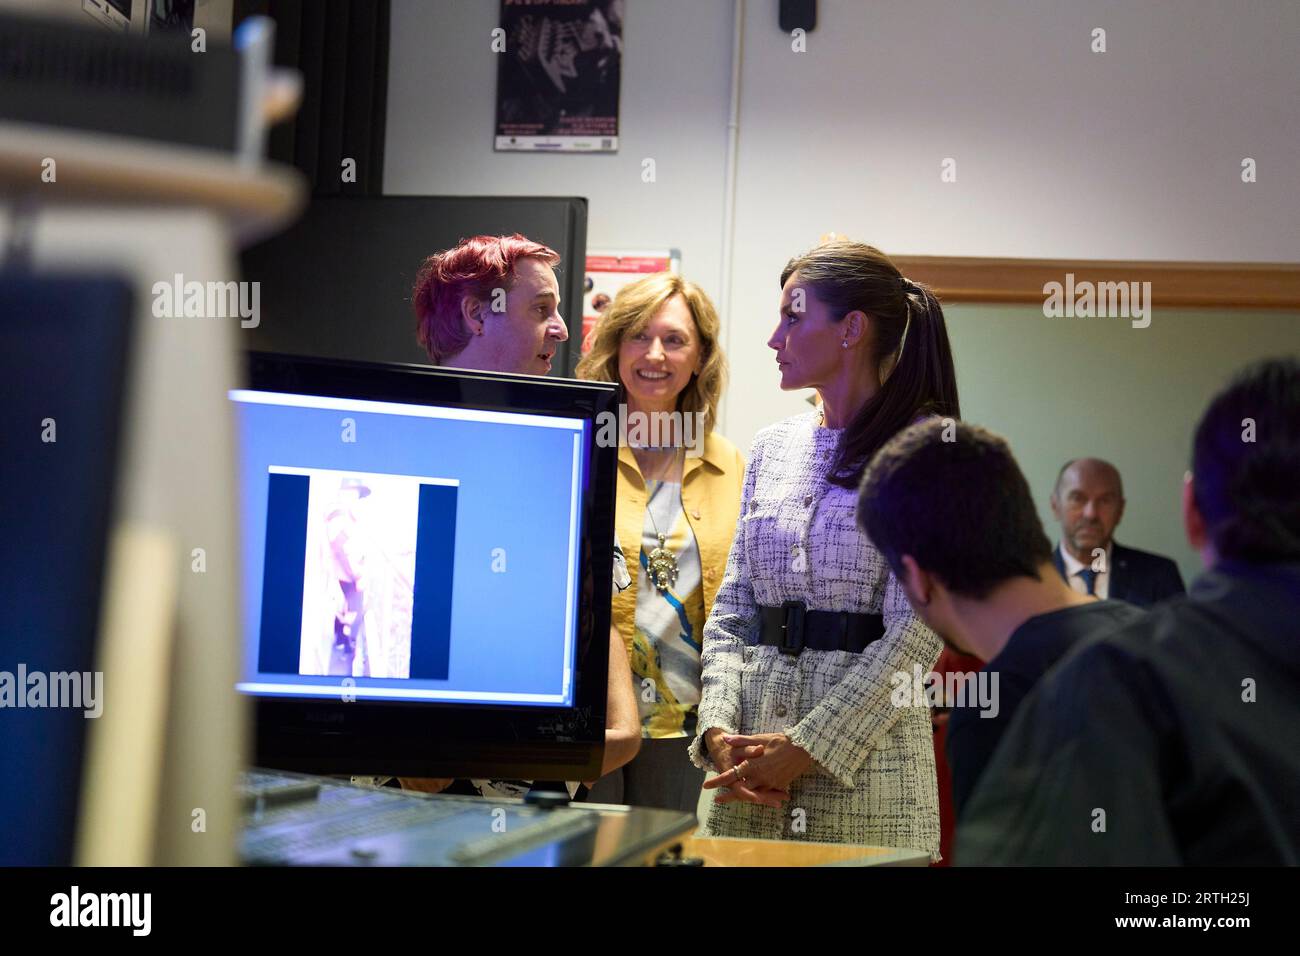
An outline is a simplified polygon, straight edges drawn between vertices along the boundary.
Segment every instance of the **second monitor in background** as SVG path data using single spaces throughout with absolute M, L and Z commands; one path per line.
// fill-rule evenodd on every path
M 577 197 L 463 197 L 387 196 L 314 198 L 301 220 L 285 232 L 244 252 L 240 260 L 246 280 L 259 282 L 260 322 L 247 330 L 253 349 L 350 360 L 427 363 L 427 355 L 417 342 L 410 295 L 418 271 L 426 256 L 451 247 L 469 236 L 523 234 L 559 252 L 560 311 L 569 326 L 570 339 L 558 347 L 553 376 L 570 376 L 579 356 L 586 245 L 587 200 Z

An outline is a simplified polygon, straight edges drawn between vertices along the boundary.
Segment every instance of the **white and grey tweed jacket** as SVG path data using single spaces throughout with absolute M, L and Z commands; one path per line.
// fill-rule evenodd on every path
M 931 724 L 927 706 L 895 691 L 904 673 L 911 688 L 915 664 L 923 674 L 932 668 L 942 647 L 939 638 L 916 617 L 883 557 L 856 526 L 854 491 L 828 483 L 827 476 L 842 430 L 821 428 L 817 411 L 766 427 L 755 436 L 745 477 L 740 515 L 723 582 L 703 633 L 702 692 L 697 725 L 699 735 L 715 726 L 734 733 L 785 733 L 817 762 L 790 786 L 791 800 L 780 810 L 747 803 L 711 804 L 704 827 L 711 835 L 868 844 L 919 849 L 939 858 L 939 816 Z M 747 646 L 759 628 L 758 606 L 780 606 L 785 600 L 802 600 L 809 609 L 884 614 L 885 636 L 860 653 L 807 650 L 794 657 L 769 646 Z M 704 769 L 714 769 L 698 735 L 688 747 L 692 762 Z

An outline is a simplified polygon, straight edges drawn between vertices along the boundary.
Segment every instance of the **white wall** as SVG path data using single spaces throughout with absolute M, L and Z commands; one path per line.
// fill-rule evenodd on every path
M 1300 6 L 1292 2 L 1057 2 L 1050 0 L 955 3 L 930 0 L 824 0 L 806 53 L 798 54 L 776 28 L 771 4 L 750 2 L 744 62 L 735 290 L 728 350 L 755 399 L 729 408 L 728 432 L 743 440 L 766 421 L 802 407 L 789 396 L 769 399 L 776 376 L 765 340 L 775 319 L 777 276 L 787 258 L 832 229 L 870 242 L 890 253 L 1055 258 L 1300 261 L 1300 113 L 1296 109 Z M 1239 165 L 1243 155 L 1258 160 L 1260 181 L 1243 185 Z M 1092 27 L 1106 28 L 1108 53 L 1090 53 Z M 956 158 L 957 182 L 940 182 L 940 161 Z
M 734 372 L 721 430 L 744 448 L 762 425 L 807 408 L 800 394 L 780 393 L 767 339 L 775 322 L 780 266 L 829 231 L 845 233 L 896 254 L 1300 262 L 1300 110 L 1296 109 L 1300 6 L 1292 0 L 1148 0 L 983 0 L 823 0 L 803 54 L 778 30 L 775 0 L 748 0 L 744 36 L 734 275 L 724 339 Z M 614 156 L 493 153 L 495 62 L 488 43 L 499 0 L 394 0 L 386 170 L 389 193 L 578 194 L 590 197 L 590 246 L 674 246 L 682 249 L 683 272 L 716 297 L 722 281 L 721 238 L 733 6 L 730 0 L 627 0 L 620 153 Z M 1300 332 L 1296 315 L 1210 313 L 1154 316 L 1151 330 L 1035 320 L 1032 309 L 949 308 L 966 416 L 1007 433 L 1041 499 L 1062 458 L 1087 453 L 1115 457 L 1130 479 L 1129 541 L 1173 552 L 1189 573 L 1195 567 L 1163 490 L 1185 467 L 1190 424 L 1214 388 L 1247 356 L 1298 351 Z M 1239 163 L 1248 155 L 1258 162 L 1258 182 L 1242 184 Z M 1107 53 L 1091 53 L 1093 27 L 1106 28 Z M 944 157 L 957 159 L 957 182 L 939 181 Z M 658 182 L 641 182 L 640 162 L 655 158 Z M 1094 411 L 1081 428 L 1078 402 Z
M 776 3 L 749 0 L 745 25 L 734 283 L 726 340 L 734 371 L 732 397 L 722 413 L 725 431 L 743 446 L 763 424 L 803 408 L 800 396 L 780 394 L 765 341 L 775 315 L 779 266 L 828 231 L 845 232 L 894 253 L 1046 257 L 1300 261 L 1300 113 L 1295 108 L 1300 6 L 1291 0 L 1162 0 L 1137 4 L 1114 0 L 996 0 L 957 4 L 935 0 L 821 0 L 818 25 L 799 54 L 776 25 Z M 627 0 L 620 153 L 615 156 L 493 153 L 492 146 L 496 66 L 488 34 L 497 21 L 498 0 L 394 0 L 385 189 L 393 194 L 580 194 L 590 198 L 590 246 L 677 246 L 685 273 L 716 296 L 720 290 L 723 192 L 732 13 L 730 0 Z M 1240 182 L 1240 160 L 1255 157 L 1260 181 Z M 957 183 L 940 183 L 940 161 L 957 159 Z M 1106 28 L 1108 52 L 1091 53 L 1091 30 Z M 641 159 L 656 159 L 657 182 L 641 182 Z

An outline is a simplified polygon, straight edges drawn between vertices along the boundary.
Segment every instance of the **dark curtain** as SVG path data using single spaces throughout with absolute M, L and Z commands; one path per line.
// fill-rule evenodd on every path
M 386 113 L 390 0 L 235 0 L 234 24 L 251 15 L 268 15 L 276 24 L 275 60 L 278 65 L 293 67 L 302 72 L 304 85 L 302 104 L 294 120 L 273 127 L 269 139 L 270 158 L 298 167 L 308 177 L 314 196 L 381 195 Z M 343 159 L 355 159 L 355 182 L 343 182 Z

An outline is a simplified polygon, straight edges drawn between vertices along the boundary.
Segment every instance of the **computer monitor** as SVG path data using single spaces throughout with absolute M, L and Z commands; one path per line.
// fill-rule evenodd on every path
M 240 462 L 244 670 L 236 689 L 254 700 L 256 765 L 312 773 L 475 778 L 590 779 L 598 775 L 603 750 L 608 664 L 616 444 L 597 440 L 616 407 L 618 386 L 559 379 L 252 353 L 248 388 L 232 391 Z

